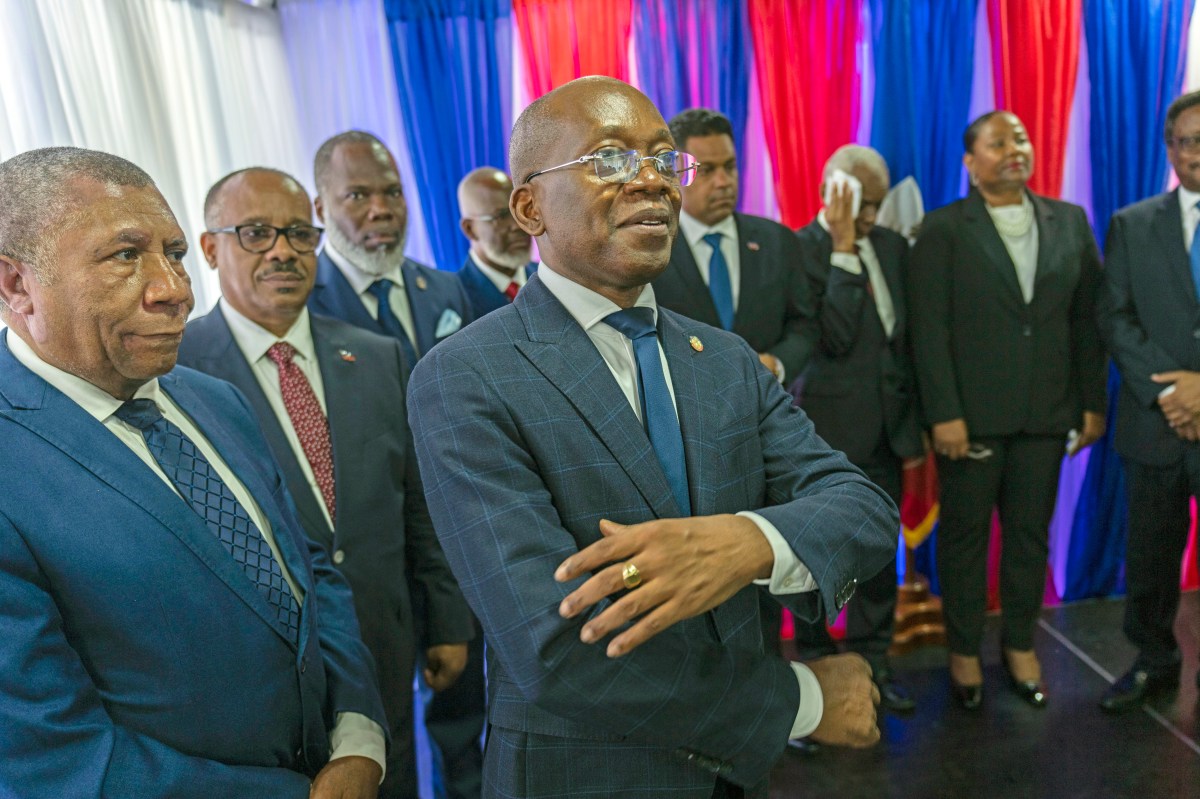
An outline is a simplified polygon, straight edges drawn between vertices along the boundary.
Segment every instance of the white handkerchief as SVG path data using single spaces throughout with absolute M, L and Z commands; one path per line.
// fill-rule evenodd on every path
M 444 310 L 438 322 L 435 332 L 435 338 L 440 339 L 450 335 L 460 329 L 462 325 L 462 319 L 460 315 L 452 309 L 449 308 Z

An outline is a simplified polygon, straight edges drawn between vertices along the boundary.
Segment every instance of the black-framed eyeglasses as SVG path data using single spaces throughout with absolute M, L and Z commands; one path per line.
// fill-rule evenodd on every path
M 496 224 L 510 224 L 514 222 L 510 209 L 505 207 L 488 215 L 472 216 L 462 217 L 467 220 Z
M 320 242 L 324 229 L 313 225 L 293 225 L 286 227 L 279 227 L 258 223 L 251 223 L 210 230 L 209 233 L 231 233 L 237 236 L 240 246 L 248 252 L 259 254 L 267 252 L 273 248 L 280 234 L 285 236 L 292 249 L 299 254 L 307 254 L 315 251 Z
M 1200 152 L 1200 135 L 1173 137 L 1169 139 L 1169 143 L 1184 152 L 1191 153 L 1195 153 Z
M 641 156 L 635 149 L 622 152 L 603 152 L 583 156 L 573 161 L 534 172 L 525 178 L 527 182 L 540 175 L 578 164 L 592 163 L 598 178 L 606 182 L 623 184 L 633 181 L 639 173 L 643 162 L 651 161 L 663 179 L 681 186 L 688 186 L 693 180 L 699 163 L 691 154 L 674 150 L 651 156 Z

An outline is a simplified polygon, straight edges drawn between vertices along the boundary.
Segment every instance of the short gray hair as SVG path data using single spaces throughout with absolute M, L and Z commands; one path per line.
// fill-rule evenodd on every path
M 890 174 L 886 161 L 880 153 L 872 148 L 854 144 L 848 144 L 837 149 L 826 162 L 822 175 L 825 180 L 836 168 L 848 173 L 860 167 L 864 167 L 875 173 L 884 180 L 885 184 L 890 184 Z
M 71 183 L 78 178 L 89 179 L 108 186 L 137 187 L 153 186 L 154 182 L 144 170 L 124 158 L 103 152 L 73 147 L 50 147 L 24 152 L 0 163 L 0 255 L 31 265 L 39 281 L 44 282 L 49 276 L 51 250 L 58 238 L 50 232 L 75 206 Z M 0 310 L 6 310 L 1 298 Z

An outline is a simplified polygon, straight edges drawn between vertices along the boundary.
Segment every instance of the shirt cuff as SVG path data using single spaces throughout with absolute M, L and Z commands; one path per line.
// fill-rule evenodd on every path
M 778 595 L 801 593 L 814 590 L 818 587 L 808 568 L 799 558 L 775 526 L 761 515 L 748 511 L 744 511 L 736 514 L 747 518 L 755 523 L 771 547 L 774 555 L 771 578 L 755 580 L 753 584 L 768 587 L 770 593 Z
M 379 764 L 383 772 L 380 779 L 381 784 L 386 773 L 386 739 L 382 727 L 365 715 L 351 712 L 339 712 L 336 717 L 336 723 L 330 735 L 331 761 L 342 757 L 359 756 L 368 758 Z
M 789 738 L 796 739 L 807 737 L 818 727 L 823 715 L 823 695 L 819 682 L 810 668 L 801 663 L 791 661 L 790 665 L 795 673 L 800 687 L 800 702 Z
M 858 256 L 848 253 L 833 252 L 830 259 L 831 264 L 851 274 L 856 275 L 862 274 L 862 266 Z

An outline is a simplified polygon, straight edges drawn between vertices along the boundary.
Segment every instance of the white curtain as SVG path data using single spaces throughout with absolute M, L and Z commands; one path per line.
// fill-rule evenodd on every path
M 0 161 L 24 150 L 53 145 L 72 145 L 114 152 L 142 166 L 155 180 L 177 216 L 192 247 L 186 263 L 193 280 L 199 313 L 212 305 L 219 295 L 215 277 L 199 253 L 203 200 L 209 186 L 231 170 L 259 164 L 285 170 L 310 184 L 310 154 L 301 135 L 279 18 L 276 12 L 251 8 L 236 0 L 0 0 L 0 30 L 6 33 L 0 52 Z

